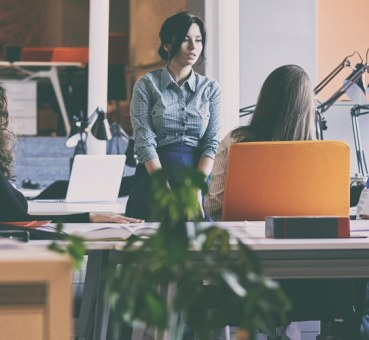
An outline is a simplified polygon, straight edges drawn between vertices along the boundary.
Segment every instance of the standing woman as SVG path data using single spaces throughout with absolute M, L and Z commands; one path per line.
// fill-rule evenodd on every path
M 149 198 L 149 175 L 161 168 L 172 168 L 184 166 L 196 168 L 207 176 L 210 174 L 219 142 L 218 133 L 219 129 L 220 91 L 218 83 L 194 71 L 193 66 L 204 59 L 204 51 L 206 39 L 206 33 L 202 20 L 198 17 L 186 12 L 181 12 L 164 20 L 159 34 L 161 42 L 158 52 L 159 56 L 168 63 L 165 67 L 146 74 L 136 82 L 133 91 L 130 112 L 135 144 L 135 152 L 139 160 L 127 205 L 126 214 L 134 217 L 148 220 L 150 216 Z M 200 191 L 197 198 L 202 209 L 202 197 Z

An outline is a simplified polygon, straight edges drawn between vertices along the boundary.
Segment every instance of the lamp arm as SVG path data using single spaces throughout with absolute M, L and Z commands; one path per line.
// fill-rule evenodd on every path
M 314 92 L 315 96 L 317 94 L 331 81 L 344 67 L 352 65 L 351 64 L 351 63 L 348 58 L 349 57 L 345 57 L 343 61 L 334 69 L 314 88 Z
M 86 122 L 86 126 L 89 126 L 92 122 L 93 121 L 97 118 L 99 111 L 99 106 L 92 114 L 88 116 Z
M 367 64 L 363 64 L 360 68 L 358 68 L 355 72 L 348 80 L 348 81 L 343 84 L 329 99 L 322 103 L 317 107 L 317 110 L 322 114 L 328 110 L 351 86 L 355 84 L 365 71 L 369 70 L 369 66 Z
M 256 104 L 248 106 L 247 106 L 240 109 L 239 112 L 240 113 L 242 113 L 238 116 L 241 117 L 252 114 L 253 113 L 256 106 Z

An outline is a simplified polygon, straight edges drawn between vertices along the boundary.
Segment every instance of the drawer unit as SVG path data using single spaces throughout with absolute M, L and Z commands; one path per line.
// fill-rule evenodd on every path
M 9 118 L 9 129 L 17 135 L 37 135 L 37 85 L 36 81 L 8 80 L 2 80 L 5 84 L 7 91 Z
M 37 246 L 38 247 L 26 246 L 10 243 L 3 239 L 0 254 L 0 339 L 29 340 L 60 340 L 71 339 L 72 329 L 72 292 L 70 279 L 71 275 L 71 262 L 67 257 Z

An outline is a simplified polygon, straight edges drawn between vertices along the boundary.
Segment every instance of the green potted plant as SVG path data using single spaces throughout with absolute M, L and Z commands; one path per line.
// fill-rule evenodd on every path
M 230 234 L 224 229 L 215 225 L 205 228 L 198 222 L 201 216 L 197 200 L 197 190 L 206 191 L 205 177 L 200 173 L 191 169 L 176 170 L 176 186 L 167 186 L 169 173 L 163 169 L 152 174 L 152 202 L 153 220 L 161 221 L 159 228 L 155 234 L 148 238 L 132 236 L 117 256 L 118 266 L 113 265 L 107 272 L 108 285 L 106 295 L 110 305 L 114 337 L 120 339 L 121 324 L 148 329 L 155 329 L 162 333 L 161 338 L 166 334 L 169 339 L 182 339 L 185 327 L 192 329 L 197 339 L 208 339 L 211 333 L 229 323 L 237 325 L 240 338 L 253 339 L 257 330 L 272 335 L 276 327 L 286 324 L 286 316 L 290 307 L 287 299 L 276 283 L 263 275 L 262 268 L 255 252 L 239 240 L 230 244 Z M 186 221 L 194 221 L 193 228 L 187 228 Z

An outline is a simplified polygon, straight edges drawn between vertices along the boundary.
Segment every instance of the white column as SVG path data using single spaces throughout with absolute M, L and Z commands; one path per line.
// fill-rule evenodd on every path
M 239 34 L 239 11 L 240 7 L 239 0 L 205 0 L 205 20 L 207 31 L 207 44 L 206 55 L 205 74 L 208 76 L 218 80 L 220 84 L 222 92 L 222 108 L 220 121 L 221 133 L 222 137 L 232 129 L 239 125 L 239 116 L 240 100 L 239 95 L 240 91 L 239 68 Z
M 88 82 L 88 117 L 95 111 L 97 107 L 101 107 L 106 113 L 107 107 L 108 65 L 108 49 L 109 27 L 109 0 L 90 0 L 89 34 L 89 59 Z M 87 143 L 87 150 L 88 154 L 106 154 L 106 142 L 98 140 L 92 136 L 88 134 Z

